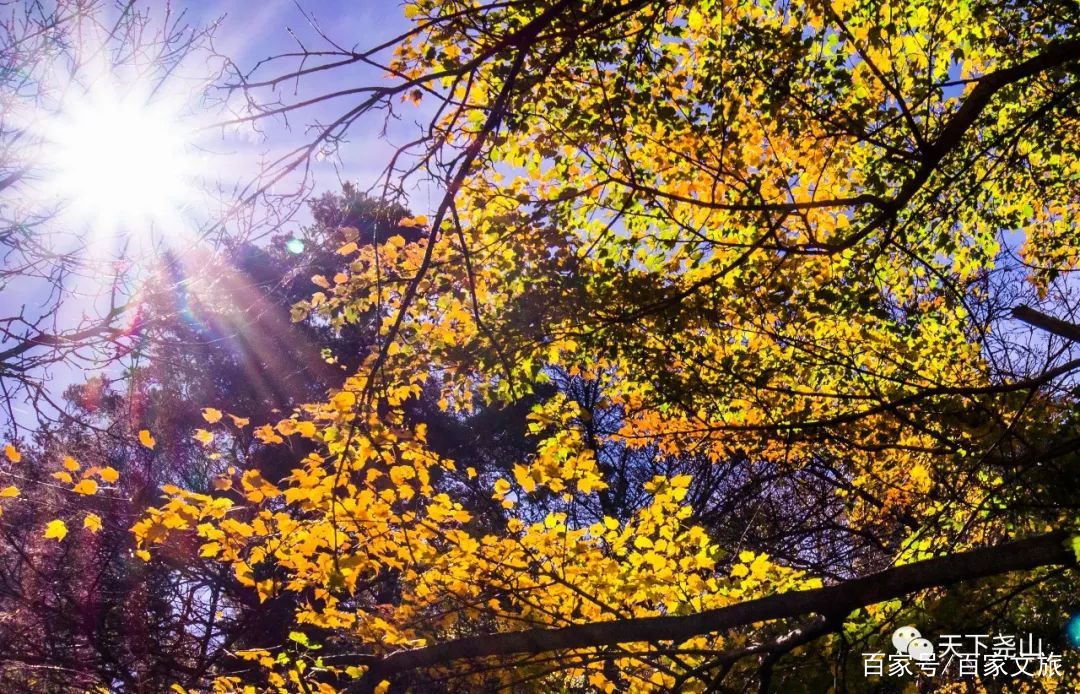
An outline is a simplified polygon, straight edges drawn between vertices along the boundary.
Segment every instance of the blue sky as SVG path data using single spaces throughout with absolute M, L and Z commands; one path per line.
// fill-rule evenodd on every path
M 297 3 L 292 0 L 273 0 L 263 3 L 226 0 L 198 4 L 199 16 L 204 23 L 224 16 L 215 43 L 217 50 L 231 57 L 238 65 L 247 68 L 271 56 L 297 50 L 301 44 L 312 51 L 327 46 L 310 20 L 343 48 L 365 49 L 400 34 L 410 28 L 401 3 L 383 0 L 330 0 Z M 405 119 L 392 124 L 385 138 L 380 136 L 382 120 L 371 118 L 359 121 L 349 132 L 349 142 L 340 149 L 339 169 L 325 162 L 316 167 L 316 187 L 322 190 L 337 188 L 339 178 L 369 183 L 378 174 L 396 145 L 415 133 L 415 124 Z M 362 85 L 376 84 L 385 78 L 372 68 L 365 66 L 348 66 L 305 77 L 299 84 L 282 85 L 279 94 L 284 102 L 296 102 L 315 95 Z M 280 121 L 266 125 L 266 146 L 275 151 L 306 142 L 304 126 L 316 121 L 324 122 L 350 108 L 360 97 L 346 97 L 309 108 L 290 116 L 290 130 Z M 413 202 L 416 207 L 424 207 L 425 196 Z M 268 76 L 279 69 L 261 73 Z

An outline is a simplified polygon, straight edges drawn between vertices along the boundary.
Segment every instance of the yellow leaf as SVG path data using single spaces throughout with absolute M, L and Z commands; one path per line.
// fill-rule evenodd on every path
M 99 473 L 102 480 L 109 484 L 114 483 L 118 480 L 119 472 L 110 466 L 101 469 Z
M 84 519 L 82 527 L 96 533 L 102 529 L 102 523 L 101 519 L 97 514 L 89 513 Z
M 598 476 L 591 474 L 584 474 L 578 480 L 576 485 L 579 492 L 589 494 L 597 490 L 601 490 L 607 487 L 607 484 L 602 481 Z
M 335 408 L 343 412 L 350 410 L 355 405 L 356 399 L 355 394 L 349 391 L 341 391 L 334 395 L 331 401 Z
M 211 443 L 213 439 L 213 434 L 205 429 L 197 429 L 193 437 L 197 441 L 203 445 L 207 445 Z
M 205 421 L 211 424 L 217 423 L 221 420 L 223 415 L 221 411 L 215 408 L 202 408 L 202 415 Z
M 928 491 L 932 485 L 931 478 L 927 469 L 924 465 L 917 463 L 910 469 L 910 475 L 916 489 L 923 492 Z
M 244 418 L 240 417 L 230 414 L 229 416 L 237 428 L 242 428 L 248 425 L 250 421 L 248 418 Z
M 52 477 L 57 480 L 68 484 L 73 484 L 73 479 L 71 474 L 65 471 L 59 471 L 52 473 Z
M 147 448 L 152 449 L 155 447 L 156 443 L 155 439 L 148 430 L 144 429 L 139 431 L 138 436 L 140 443 Z
M 696 8 L 691 10 L 687 18 L 687 23 L 690 29 L 694 31 L 699 31 L 704 24 L 704 17 Z
M 44 535 L 45 539 L 55 539 L 61 542 L 68 533 L 67 525 L 61 520 L 53 520 L 48 523 Z
M 274 498 L 280 495 L 280 491 L 272 484 L 264 478 L 258 470 L 249 470 L 243 474 L 241 481 L 243 488 L 247 493 L 245 498 L 254 503 L 259 503 L 268 498 Z
M 738 578 L 744 577 L 748 575 L 749 571 L 748 567 L 744 564 L 738 564 L 732 568 L 731 573 L 732 576 Z
M 16 463 L 20 462 L 22 458 L 21 454 L 17 450 L 13 445 L 9 443 L 5 446 L 4 451 L 5 455 L 11 462 Z
M 354 252 L 359 248 L 355 242 L 350 242 L 345 244 L 337 249 L 337 253 L 341 255 L 347 255 Z
M 413 479 L 416 475 L 415 470 L 411 467 L 403 465 L 391 467 L 389 471 L 390 479 L 394 484 L 399 486 L 405 483 L 409 479 Z
M 283 443 L 284 439 L 275 432 L 273 428 L 268 423 L 255 430 L 254 434 L 257 439 L 267 444 L 276 444 Z
M 71 472 L 79 470 L 80 466 L 78 462 L 74 458 L 70 456 L 66 456 L 63 461 L 64 468 Z
M 0 491 L 0 498 L 12 498 L 17 497 L 21 494 L 18 488 L 12 485 L 10 485 L 1 490 Z
M 314 437 L 316 430 L 315 423 L 308 421 L 302 421 L 297 424 L 296 431 L 303 436 L 310 438 Z
M 86 495 L 94 495 L 98 490 L 98 485 L 94 480 L 88 479 L 84 479 L 74 486 L 72 490 L 73 491 L 79 494 Z
M 145 562 L 149 562 L 151 558 L 150 553 L 146 550 L 137 550 L 134 554 Z
M 761 580 L 766 576 L 769 564 L 765 555 L 760 555 L 751 564 L 750 568 L 753 578 Z
M 536 490 L 537 485 L 536 481 L 530 473 L 528 468 L 519 464 L 514 464 L 513 473 L 516 480 L 523 488 L 527 493 L 531 493 Z

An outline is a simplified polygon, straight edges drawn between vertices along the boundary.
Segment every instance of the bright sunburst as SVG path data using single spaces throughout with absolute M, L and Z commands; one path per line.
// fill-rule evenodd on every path
M 66 208 L 73 221 L 95 235 L 121 233 L 138 237 L 155 231 L 169 233 L 181 226 L 185 209 L 195 198 L 198 160 L 179 109 L 164 99 L 153 100 L 136 91 L 123 92 L 115 87 L 97 87 L 69 104 L 45 126 L 45 144 L 41 164 L 49 192 Z

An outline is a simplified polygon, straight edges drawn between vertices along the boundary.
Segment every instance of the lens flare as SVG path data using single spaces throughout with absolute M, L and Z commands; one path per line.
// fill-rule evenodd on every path
M 1066 623 L 1065 628 L 1065 634 L 1070 644 L 1075 648 L 1080 648 L 1080 612 L 1073 614 Z

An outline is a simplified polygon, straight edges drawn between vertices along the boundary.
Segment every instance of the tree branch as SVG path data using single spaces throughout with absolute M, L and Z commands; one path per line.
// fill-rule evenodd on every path
M 1046 45 L 1043 52 L 1019 64 L 993 72 L 981 78 L 956 112 L 925 151 L 920 166 L 912 177 L 900 189 L 894 198 L 888 202 L 886 208 L 873 218 L 863 229 L 838 243 L 821 245 L 821 249 L 834 253 L 850 248 L 890 220 L 904 208 L 930 178 L 947 155 L 955 149 L 996 94 L 1007 86 L 1049 70 L 1063 66 L 1080 59 L 1080 39 L 1066 39 Z
M 841 619 L 855 609 L 930 588 L 939 587 L 1014 571 L 1028 570 L 1049 565 L 1074 565 L 1074 555 L 1066 546 L 1067 532 L 1056 532 L 1027 539 L 916 562 L 823 588 L 784 593 L 690 615 L 635 618 L 589 623 L 554 629 L 536 629 L 464 638 L 421 648 L 396 652 L 375 661 L 357 685 L 358 691 L 368 691 L 380 681 L 401 673 L 432 666 L 444 666 L 457 660 L 586 648 L 647 641 L 683 641 L 696 636 L 761 622 L 819 613 L 830 620 Z
M 1019 305 L 1012 309 L 1013 318 L 1039 329 L 1065 338 L 1071 341 L 1080 341 L 1080 325 L 1057 318 L 1041 312 L 1026 305 Z

